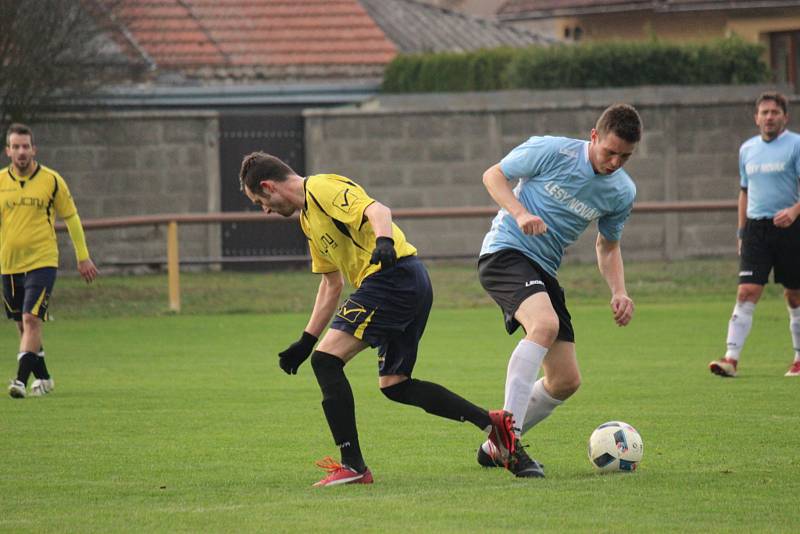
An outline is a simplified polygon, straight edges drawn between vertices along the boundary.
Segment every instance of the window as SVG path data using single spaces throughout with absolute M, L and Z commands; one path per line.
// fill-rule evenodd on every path
M 788 32 L 778 32 L 770 34 L 770 65 L 773 75 L 773 81 L 776 83 L 786 83 L 794 86 L 796 92 L 800 92 L 800 30 Z

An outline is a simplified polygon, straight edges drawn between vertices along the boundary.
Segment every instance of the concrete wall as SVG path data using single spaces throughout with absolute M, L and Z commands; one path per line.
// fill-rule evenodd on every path
M 638 186 L 638 201 L 735 199 L 738 193 L 737 151 L 742 141 L 756 133 L 752 118 L 752 100 L 765 87 L 666 87 L 613 90 L 412 95 L 382 97 L 359 106 L 305 111 L 307 172 L 337 172 L 361 182 L 371 194 L 392 208 L 486 206 L 493 204 L 481 182 L 482 172 L 531 135 L 550 134 L 586 138 L 599 113 L 611 102 L 626 101 L 638 106 L 644 121 L 646 135 L 627 167 Z M 148 214 L 220 211 L 219 122 L 216 112 L 127 112 L 51 116 L 33 125 L 41 163 L 58 170 L 69 183 L 82 219 Z M 699 256 L 734 254 L 735 213 L 633 215 L 622 238 L 626 259 L 675 259 Z M 423 254 L 459 254 L 476 256 L 490 219 L 460 219 L 433 221 L 400 221 L 410 238 Z M 101 264 L 165 257 L 166 227 L 140 227 L 121 230 L 87 231 L 91 255 Z M 180 229 L 181 258 L 221 256 L 219 225 L 183 225 Z M 566 261 L 594 261 L 594 229 L 569 250 Z M 74 269 L 74 252 L 65 232 L 59 235 L 63 269 Z
M 757 133 L 753 121 L 753 100 L 764 87 L 650 87 L 620 90 L 586 90 L 385 96 L 357 107 L 305 111 L 308 173 L 333 172 L 348 176 L 365 186 L 373 196 L 391 207 L 483 206 L 493 204 L 481 182 L 482 172 L 530 136 L 547 134 L 586 138 L 602 110 L 611 102 L 630 102 L 640 110 L 645 128 L 644 139 L 626 168 L 637 183 L 639 201 L 736 199 L 738 192 L 738 149 L 743 140 Z M 624 255 L 629 259 L 676 259 L 700 256 L 735 254 L 736 213 L 732 211 L 695 214 L 633 215 L 627 224 L 623 239 Z M 403 228 L 423 254 L 449 253 L 477 255 L 490 220 L 466 219 L 446 221 L 401 221 Z M 566 261 L 594 261 L 594 227 L 568 251 Z
M 216 113 L 202 112 L 172 113 L 124 113 L 53 115 L 32 125 L 38 150 L 37 160 L 54 169 L 66 179 L 82 219 L 168 213 L 219 211 L 218 121 Z M 87 230 L 87 240 L 92 257 L 99 263 L 159 258 L 166 257 L 166 226 L 154 226 L 112 230 Z M 182 258 L 219 256 L 221 247 L 218 225 L 180 226 L 180 253 Z M 62 267 L 67 270 L 75 269 L 75 256 L 68 233 L 59 233 L 59 245 Z

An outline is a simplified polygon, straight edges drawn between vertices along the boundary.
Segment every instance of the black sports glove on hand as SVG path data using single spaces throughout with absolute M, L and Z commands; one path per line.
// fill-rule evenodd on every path
M 392 238 L 386 237 L 378 237 L 376 240 L 376 246 L 371 257 L 370 264 L 380 264 L 382 269 L 388 269 L 395 266 L 397 261 L 396 253 L 394 247 L 394 242 Z
M 279 364 L 282 370 L 288 374 L 296 374 L 299 367 L 310 355 L 318 339 L 318 338 L 304 331 L 301 338 L 290 346 L 285 350 L 279 353 Z

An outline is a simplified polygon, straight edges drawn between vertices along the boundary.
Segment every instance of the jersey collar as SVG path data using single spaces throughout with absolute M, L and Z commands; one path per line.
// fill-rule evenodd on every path
M 14 181 L 19 183 L 23 185 L 28 182 L 34 179 L 37 175 L 41 168 L 38 162 L 36 162 L 36 167 L 33 173 L 28 177 L 15 177 L 12 171 L 13 165 L 8 165 L 8 174 Z

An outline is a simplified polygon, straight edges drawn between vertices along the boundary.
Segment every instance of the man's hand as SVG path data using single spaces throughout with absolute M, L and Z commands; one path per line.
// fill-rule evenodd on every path
M 395 266 L 397 261 L 396 252 L 394 248 L 394 242 L 392 238 L 386 237 L 378 237 L 376 240 L 376 246 L 373 252 L 370 260 L 370 264 L 380 264 L 382 269 L 388 269 Z
M 98 271 L 95 265 L 91 259 L 87 259 L 79 262 L 77 267 L 80 274 L 84 280 L 88 283 L 90 283 L 94 281 L 98 274 Z
M 304 331 L 302 337 L 297 341 L 291 345 L 285 350 L 279 353 L 279 364 L 282 370 L 288 374 L 296 374 L 299 367 L 310 355 L 318 339 L 317 337 Z
M 539 217 L 526 212 L 515 219 L 520 229 L 527 235 L 539 235 L 545 233 L 547 230 L 547 224 Z
M 614 318 L 614 319 L 618 326 L 626 326 L 631 321 L 634 310 L 634 304 L 631 298 L 624 294 L 620 294 L 613 296 L 610 304 Z
M 780 209 L 775 215 L 773 219 L 773 223 L 780 228 L 786 228 L 792 225 L 796 219 L 798 215 L 793 208 Z

